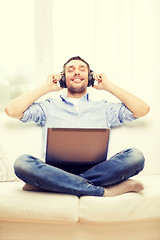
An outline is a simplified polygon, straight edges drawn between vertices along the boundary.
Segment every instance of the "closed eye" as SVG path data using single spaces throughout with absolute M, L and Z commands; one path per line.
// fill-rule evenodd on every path
M 87 69 L 83 66 L 81 66 L 80 69 L 81 71 L 85 71 Z
M 68 70 L 68 72 L 71 72 L 75 69 L 73 67 L 69 67 Z

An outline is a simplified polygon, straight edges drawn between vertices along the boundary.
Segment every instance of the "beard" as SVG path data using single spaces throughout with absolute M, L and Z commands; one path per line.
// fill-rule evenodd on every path
M 67 87 L 69 92 L 72 94 L 83 93 L 87 92 L 86 91 L 86 88 L 88 88 L 84 85 L 80 86 L 82 87 L 77 87 L 71 86 Z

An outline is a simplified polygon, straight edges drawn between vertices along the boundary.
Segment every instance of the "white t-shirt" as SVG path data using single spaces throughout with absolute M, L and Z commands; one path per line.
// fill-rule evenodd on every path
M 73 103 L 77 111 L 78 111 L 78 104 L 80 100 L 80 98 L 68 98 L 71 103 Z

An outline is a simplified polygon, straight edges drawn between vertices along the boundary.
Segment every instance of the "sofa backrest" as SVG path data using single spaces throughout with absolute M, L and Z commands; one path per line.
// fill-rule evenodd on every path
M 115 128 L 111 130 L 108 157 L 110 157 L 120 151 L 124 149 L 133 147 L 138 148 L 142 151 L 144 155 L 146 160 L 145 167 L 141 174 L 143 175 L 156 174 L 160 174 L 160 147 L 159 143 L 160 131 L 160 127 L 154 115 L 151 110 L 149 114 L 145 117 L 134 121 Z M 33 155 L 42 159 L 42 128 L 34 123 L 29 123 L 25 124 L 16 119 L 8 117 L 5 113 L 0 113 L 0 144 L 3 148 L 7 158 L 13 163 L 18 156 L 22 154 L 29 154 Z

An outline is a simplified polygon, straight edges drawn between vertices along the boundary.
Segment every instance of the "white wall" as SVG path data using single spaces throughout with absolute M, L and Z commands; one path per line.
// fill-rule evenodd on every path
M 38 82 L 45 80 L 44 76 L 51 72 L 60 72 L 65 61 L 72 56 L 79 55 L 85 59 L 90 63 L 91 68 L 98 72 L 105 72 L 110 80 L 121 86 L 138 94 L 148 101 L 152 103 L 154 98 L 157 101 L 159 97 L 158 90 L 160 87 L 159 81 L 160 77 L 160 70 L 159 66 L 160 58 L 160 0 L 102 0 L 70 0 L 66 1 L 62 0 L 50 0 L 46 2 L 45 0 L 36 1 L 37 10 L 39 8 L 40 13 L 36 27 L 37 41 L 36 39 L 37 55 L 43 52 L 41 56 L 36 58 L 38 77 Z

